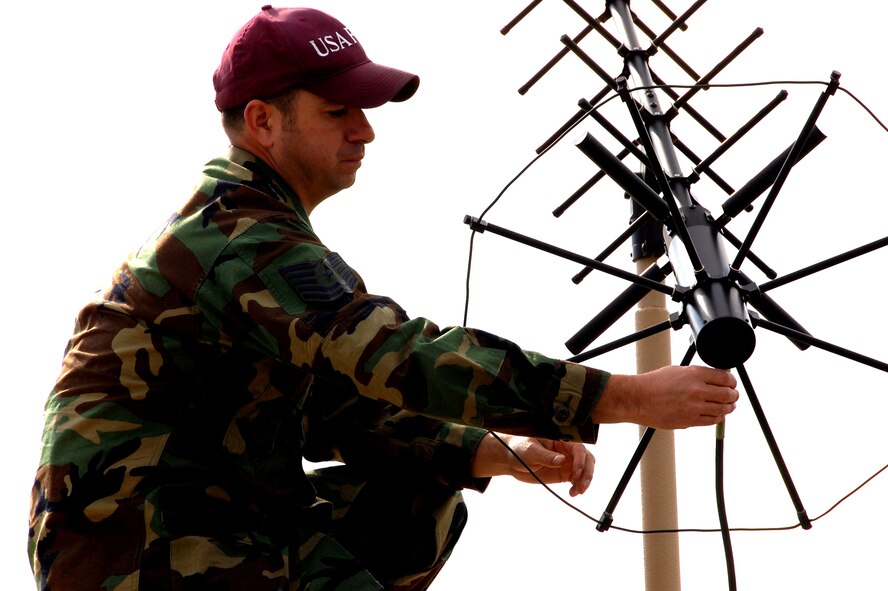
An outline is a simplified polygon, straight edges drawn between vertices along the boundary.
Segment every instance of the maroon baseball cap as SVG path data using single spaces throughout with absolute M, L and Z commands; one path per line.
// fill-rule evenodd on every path
M 220 111 L 244 105 L 253 99 L 269 98 L 290 89 L 302 88 L 330 101 L 357 108 L 373 108 L 390 101 L 404 101 L 415 93 L 419 84 L 419 76 L 377 64 L 369 60 L 362 46 L 350 29 L 331 16 L 312 8 L 277 8 L 267 5 L 236 33 L 225 50 L 220 64 L 212 77 L 216 93 L 215 104 Z

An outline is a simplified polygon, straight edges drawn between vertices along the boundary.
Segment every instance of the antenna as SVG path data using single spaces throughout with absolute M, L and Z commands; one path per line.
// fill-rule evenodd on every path
M 888 364 L 814 337 L 767 293 L 779 287 L 888 245 L 888 236 L 780 278 L 752 248 L 793 168 L 827 138 L 816 125 L 819 117 L 839 87 L 840 73 L 833 71 L 792 144 L 737 188 L 716 171 L 717 161 L 782 104 L 788 95 L 783 90 L 733 131 L 725 132 L 692 105 L 694 98 L 714 85 L 714 80 L 764 33 L 759 27 L 702 75 L 672 49 L 672 35 L 688 29 L 690 20 L 707 0 L 697 0 L 682 14 L 673 13 L 662 1 L 651 0 L 671 22 L 659 35 L 631 10 L 629 0 L 605 0 L 605 11 L 594 17 L 574 0 L 562 0 L 584 23 L 579 33 L 560 37 L 563 47 L 517 91 L 526 94 L 565 59 L 579 59 L 603 87 L 590 98 L 577 100 L 578 110 L 536 150 L 540 155 L 586 118 L 594 121 L 622 148 L 616 155 L 591 133 L 586 133 L 575 146 L 598 170 L 552 212 L 558 218 L 606 177 L 618 185 L 632 204 L 632 222 L 596 257 L 587 257 L 467 215 L 463 221 L 476 232 L 491 232 L 584 266 L 572 281 L 578 284 L 596 270 L 625 280 L 630 285 L 564 343 L 578 363 L 668 330 L 691 329 L 691 345 L 681 363 L 687 365 L 696 357 L 712 367 L 736 370 L 803 529 L 813 527 L 771 429 L 745 364 L 754 354 L 761 330 L 781 335 L 801 351 L 817 348 L 888 373 Z M 653 290 L 667 296 L 681 308 L 664 321 L 619 339 L 588 348 Z M 609 529 L 619 500 L 653 437 L 654 429 L 646 429 L 598 525 L 599 532 Z M 672 122 L 686 116 L 718 142 L 718 148 L 702 158 L 673 131 Z M 619 72 L 609 72 L 581 47 L 584 39 L 596 35 L 615 50 L 623 63 Z M 627 239 L 632 239 L 634 260 L 653 259 L 658 261 L 634 275 L 604 262 Z M 635 137 L 629 137 L 599 112 L 598 104 L 614 93 L 622 103 Z M 720 213 L 712 214 L 691 191 L 704 176 L 725 194 Z M 656 73 L 651 64 L 653 56 L 664 56 L 692 81 L 687 85 L 670 85 Z M 726 513 L 720 506 L 719 517 L 732 589 L 736 585 Z M 729 227 L 734 219 L 752 211 L 759 206 L 745 237 L 734 236 Z M 529 16 L 542 0 L 533 1 L 501 31 L 504 35 Z M 753 265 L 770 280 L 759 287 L 743 269 Z M 624 161 L 632 157 L 640 168 L 635 172 Z M 718 429 L 718 451 L 724 439 L 724 425 Z M 721 475 L 721 454 L 717 452 L 717 474 Z

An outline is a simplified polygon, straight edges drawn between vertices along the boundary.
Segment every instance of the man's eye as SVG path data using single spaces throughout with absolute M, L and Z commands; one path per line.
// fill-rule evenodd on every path
M 347 108 L 342 108 L 340 109 L 332 110 L 327 112 L 329 115 L 335 118 L 339 118 L 344 117 L 347 113 Z

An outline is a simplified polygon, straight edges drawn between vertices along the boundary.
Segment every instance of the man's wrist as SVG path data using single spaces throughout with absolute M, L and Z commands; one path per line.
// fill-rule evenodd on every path
M 474 478 L 486 478 L 506 474 L 505 450 L 502 445 L 492 433 L 488 432 L 481 440 L 477 448 L 471 464 L 471 473 Z M 499 435 L 502 439 L 507 441 L 509 437 L 508 435 Z
M 633 422 L 638 412 L 638 385 L 633 376 L 616 374 L 612 374 L 609 379 L 598 401 L 592 414 L 593 421 L 600 424 L 607 423 Z

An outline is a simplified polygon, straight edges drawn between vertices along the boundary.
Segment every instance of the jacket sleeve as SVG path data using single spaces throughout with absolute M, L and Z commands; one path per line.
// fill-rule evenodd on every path
M 364 476 L 396 476 L 408 473 L 424 479 L 435 481 L 452 489 L 470 489 L 483 491 L 489 482 L 487 478 L 478 479 L 471 477 L 471 464 L 477 447 L 486 430 L 433 419 L 355 394 L 324 380 L 316 380 L 311 396 L 306 401 L 303 418 L 304 436 L 303 455 L 308 461 L 318 462 L 334 460 L 344 462 Z
M 360 433 L 343 448 L 343 460 L 351 466 L 357 464 L 370 470 L 375 474 L 385 474 L 390 471 L 395 475 L 407 473 L 424 475 L 450 488 L 484 491 L 489 483 L 490 478 L 472 478 L 471 465 L 477 447 L 487 430 L 439 421 L 408 411 L 401 410 L 396 412 L 376 429 Z
M 607 373 L 525 350 L 510 341 L 483 331 L 460 327 L 441 328 L 426 318 L 411 318 L 390 298 L 368 294 L 359 276 L 337 255 L 328 250 L 302 228 L 269 218 L 255 223 L 232 239 L 218 256 L 202 287 L 204 298 L 219 300 L 216 330 L 230 340 L 243 339 L 262 352 L 353 389 L 359 395 L 444 422 L 511 433 L 594 443 L 598 430 L 590 416 L 608 378 Z

